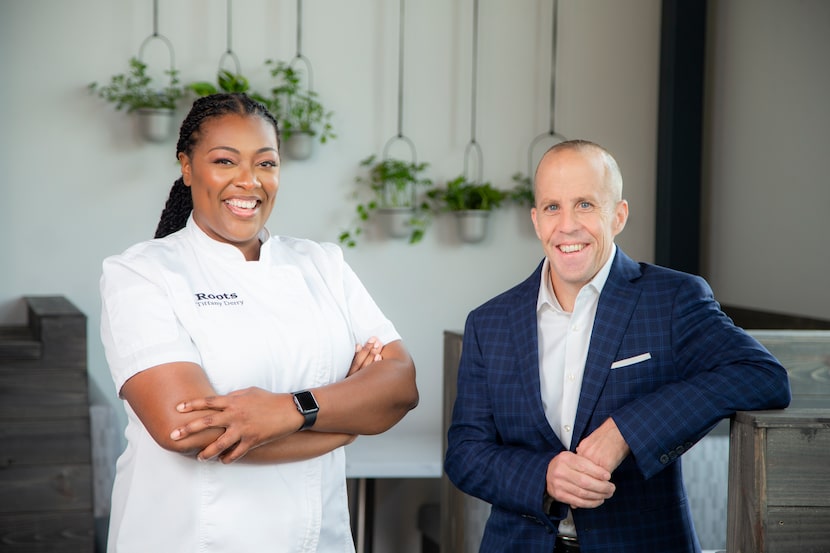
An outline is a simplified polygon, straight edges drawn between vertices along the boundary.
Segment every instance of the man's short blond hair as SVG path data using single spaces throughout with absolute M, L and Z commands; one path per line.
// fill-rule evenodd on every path
M 605 168 L 605 181 L 611 194 L 612 199 L 616 202 L 622 199 L 623 180 L 619 166 L 616 160 L 605 148 L 591 141 L 580 139 L 574 139 L 558 143 L 550 147 L 545 153 L 540 161 L 540 165 L 545 158 L 558 152 L 569 150 L 585 153 L 592 153 L 598 155 L 602 161 Z M 534 187 L 534 197 L 535 195 L 535 185 Z

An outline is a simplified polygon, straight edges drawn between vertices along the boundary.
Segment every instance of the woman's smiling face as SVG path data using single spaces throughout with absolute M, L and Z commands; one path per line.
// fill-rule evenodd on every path
M 279 186 L 279 157 L 276 131 L 271 123 L 258 115 L 227 114 L 206 120 L 199 129 L 197 141 L 190 155 L 179 153 L 184 183 L 191 188 L 194 222 L 214 240 L 234 245 L 239 248 L 248 260 L 258 259 L 260 246 L 258 235 L 270 216 Z

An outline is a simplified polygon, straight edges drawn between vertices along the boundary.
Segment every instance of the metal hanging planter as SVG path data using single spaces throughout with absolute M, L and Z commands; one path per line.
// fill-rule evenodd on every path
M 395 238 L 406 238 L 411 232 L 410 223 L 415 213 L 417 198 L 416 182 L 410 179 L 390 179 L 385 182 L 380 205 L 377 209 L 377 213 L 382 226 L 388 236 Z M 388 140 L 383 149 L 382 163 L 393 164 L 400 161 L 389 158 L 389 149 L 397 142 L 402 142 L 410 149 L 410 166 L 417 166 L 417 156 L 414 143 L 400 132 Z
M 303 73 L 295 68 L 300 62 L 305 68 L 305 90 L 293 89 L 291 93 L 286 95 L 282 106 L 281 121 L 283 129 L 283 149 L 288 157 L 297 160 L 306 160 L 314 154 L 314 142 L 324 143 L 335 137 L 330 120 L 332 113 L 325 110 L 313 88 L 313 70 L 310 60 L 302 54 L 302 0 L 297 0 L 296 56 L 288 63 L 286 69 L 288 75 L 294 75 L 298 78 L 294 85 L 299 86 L 299 76 Z
M 465 182 L 475 186 L 482 184 L 483 174 L 483 153 L 480 145 L 476 140 L 477 75 L 479 4 L 479 0 L 474 0 L 473 11 L 472 71 L 471 88 L 471 138 L 465 149 L 463 175 Z M 465 209 L 454 211 L 459 239 L 466 243 L 474 243 L 481 242 L 486 236 L 490 213 L 490 209 Z M 475 157 L 475 177 L 471 177 L 471 157 Z
M 406 179 L 391 179 L 385 182 L 380 205 L 377 210 L 380 221 L 387 235 L 394 238 L 404 238 L 412 235 L 412 224 L 415 219 L 417 200 L 417 182 L 412 178 Z M 404 144 L 409 151 L 409 168 L 417 167 L 417 154 L 414 142 L 403 133 L 403 102 L 405 9 L 404 0 L 400 0 L 399 7 L 398 109 L 397 118 L 397 134 L 386 142 L 382 151 L 382 163 L 393 164 L 404 161 L 390 159 L 390 151 L 393 145 L 400 143 Z
M 167 141 L 175 132 L 174 118 L 175 110 L 171 108 L 161 107 L 140 107 L 135 110 L 139 132 L 144 139 L 151 142 L 159 143 Z M 155 40 L 161 42 L 167 49 L 169 56 L 169 64 L 170 88 L 177 86 L 174 49 L 171 41 L 164 36 L 158 33 L 158 7 L 157 0 L 154 0 L 153 22 L 154 28 L 153 33 L 144 40 L 140 46 L 137 60 L 143 63 L 145 49 L 149 43 Z M 164 94 L 160 90 L 159 95 Z
M 314 149 L 314 134 L 309 130 L 298 128 L 291 131 L 285 139 L 285 153 L 294 160 L 307 160 L 312 156 Z M 301 21 L 300 11 L 300 0 L 298 0 L 298 48 L 296 56 L 292 59 L 289 65 L 293 68 L 297 62 L 301 62 L 305 65 L 307 90 L 306 91 L 306 99 L 312 97 L 312 88 L 313 70 L 309 59 L 305 56 L 301 54 L 299 41 Z M 298 106 L 298 100 L 293 98 L 289 98 L 287 105 L 288 112 L 292 112 Z
M 206 81 L 192 82 L 186 87 L 200 97 L 221 93 L 250 93 L 250 84 L 248 80 L 242 73 L 239 59 L 232 47 L 232 0 L 226 0 L 226 49 L 219 58 L 216 80 L 215 82 Z M 232 68 L 227 69 L 228 62 L 232 62 Z
M 372 155 L 362 161 L 361 166 L 368 168 L 368 178 L 359 175 L 355 181 L 371 188 L 372 200 L 357 205 L 358 222 L 355 228 L 342 232 L 339 237 L 340 243 L 354 248 L 358 236 L 363 233 L 363 227 L 370 218 L 374 218 L 386 236 L 394 238 L 407 238 L 410 244 L 420 243 L 431 220 L 431 214 L 425 200 L 421 199 L 418 189 L 431 187 L 432 183 L 429 179 L 421 177 L 420 173 L 427 167 L 427 163 L 417 162 L 417 154 L 414 143 L 403 132 L 403 99 L 405 7 L 404 0 L 400 0 L 399 9 L 398 110 L 397 119 L 397 133 L 384 144 L 380 161 L 376 161 L 376 156 Z M 400 142 L 409 150 L 410 162 L 390 157 L 392 147 Z

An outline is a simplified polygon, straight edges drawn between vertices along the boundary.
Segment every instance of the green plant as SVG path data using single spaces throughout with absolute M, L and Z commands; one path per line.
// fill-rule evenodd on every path
M 470 182 L 462 175 L 448 182 L 445 188 L 437 188 L 429 191 L 427 195 L 433 202 L 435 211 L 491 210 L 500 206 L 503 201 L 508 197 L 508 192 L 492 187 L 490 183 L 484 183 L 478 184 Z
M 170 77 L 169 84 L 165 88 L 157 89 L 151 86 L 152 80 L 147 74 L 147 65 L 134 56 L 129 62 L 130 70 L 125 74 L 119 74 L 112 76 L 109 84 L 102 86 L 95 82 L 89 84 L 88 89 L 107 101 L 115 104 L 116 110 L 126 109 L 127 113 L 142 109 L 175 109 L 177 103 L 184 95 L 185 89 L 179 85 L 178 71 L 173 69 L 164 72 Z
M 514 203 L 520 206 L 531 208 L 535 205 L 535 201 L 533 187 L 530 176 L 524 176 L 521 172 L 517 172 L 511 177 L 515 184 L 509 193 L 510 200 Z
M 286 62 L 276 62 L 272 60 L 266 60 L 267 65 L 272 66 L 270 74 L 279 83 L 270 90 L 270 97 L 257 95 L 257 99 L 265 103 L 280 121 L 282 134 L 286 139 L 295 133 L 306 133 L 317 137 L 321 144 L 331 139 L 336 138 L 331 122 L 332 112 L 325 109 L 319 99 L 318 95 L 315 91 L 301 87 L 302 73 Z
M 394 159 L 387 159 L 377 162 L 373 154 L 360 162 L 360 166 L 368 169 L 367 176 L 357 176 L 354 182 L 368 187 L 371 192 L 370 199 L 356 206 L 357 223 L 353 229 L 342 232 L 339 237 L 339 242 L 349 247 L 355 247 L 358 236 L 363 233 L 363 227 L 378 208 L 403 208 L 412 210 L 407 223 L 410 229 L 409 244 L 418 243 L 423 237 L 430 220 L 429 204 L 420 197 L 418 188 L 428 188 L 432 186 L 432 180 L 419 175 L 429 167 L 427 163 L 406 162 Z
M 218 93 L 220 91 L 228 93 L 248 93 L 250 87 L 248 79 L 240 74 L 236 74 L 227 70 L 220 70 L 217 75 L 217 85 L 210 82 L 204 81 L 190 83 L 185 87 L 200 97 Z M 255 94 L 250 95 L 255 96 Z

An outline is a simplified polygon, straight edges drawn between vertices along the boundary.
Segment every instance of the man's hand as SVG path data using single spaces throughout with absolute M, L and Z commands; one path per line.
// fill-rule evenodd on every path
M 576 451 L 578 455 L 587 459 L 611 473 L 616 469 L 619 465 L 630 453 L 629 447 L 612 418 L 608 418 L 604 423 L 578 444 Z
M 568 451 L 563 451 L 554 457 L 549 463 L 546 476 L 546 485 L 547 493 L 555 500 L 569 505 L 573 508 L 596 508 L 615 493 L 615 486 L 610 480 L 611 475 L 609 471 L 586 458 Z

